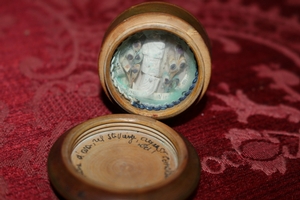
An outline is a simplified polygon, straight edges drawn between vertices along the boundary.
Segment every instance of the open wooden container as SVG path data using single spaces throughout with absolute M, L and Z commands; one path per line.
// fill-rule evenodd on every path
M 121 14 L 111 25 L 105 34 L 99 59 L 99 73 L 102 86 L 107 96 L 125 110 L 130 113 L 147 116 L 158 119 L 163 119 L 172 117 L 177 115 L 184 111 L 193 104 L 200 100 L 207 89 L 211 73 L 211 65 L 209 43 L 208 37 L 198 21 L 193 16 L 183 9 L 176 6 L 164 3 L 154 3 L 153 2 L 139 5 L 128 10 Z M 141 57 L 144 58 L 140 63 Z
M 185 199 L 189 197 L 198 185 L 200 174 L 200 164 L 196 151 L 188 141 L 170 127 L 156 120 L 176 116 L 201 99 L 207 88 L 210 78 L 211 63 L 208 38 L 200 24 L 191 14 L 179 7 L 165 3 L 152 2 L 138 5 L 129 9 L 117 17 L 108 29 L 104 38 L 99 58 L 99 73 L 102 86 L 109 99 L 131 114 L 116 114 L 104 116 L 89 120 L 69 130 L 58 139 L 51 149 L 48 159 L 48 175 L 53 186 L 64 198 L 71 199 Z

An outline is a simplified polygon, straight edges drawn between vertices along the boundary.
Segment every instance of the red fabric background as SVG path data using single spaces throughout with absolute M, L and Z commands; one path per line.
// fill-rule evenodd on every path
M 198 152 L 202 166 L 201 181 L 193 199 L 300 199 L 300 32 L 300 4 L 298 0 L 278 0 L 252 1 L 232 0 L 220 1 L 174 0 L 170 1 L 187 9 L 199 19 L 207 30 L 212 43 L 212 58 L 213 62 L 211 83 L 207 93 L 199 105 L 171 121 L 164 121 L 169 125 L 189 139 Z M 0 0 L 0 127 L 0 199 L 54 199 L 58 198 L 50 187 L 46 167 L 48 153 L 55 140 L 68 129 L 77 124 L 93 117 L 119 112 L 106 98 L 100 87 L 97 66 L 97 58 L 103 35 L 110 22 L 121 12 L 127 8 L 142 1 L 138 0 L 123 1 L 119 0 L 100 1 L 92 0 L 78 0 L 70 1 L 52 0 L 46 1 Z

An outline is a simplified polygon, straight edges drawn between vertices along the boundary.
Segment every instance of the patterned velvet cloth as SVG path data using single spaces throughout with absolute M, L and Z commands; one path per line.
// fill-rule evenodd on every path
M 192 199 L 300 199 L 300 31 L 300 4 L 298 0 L 273 0 L 257 1 L 228 0 L 224 1 L 173 0 L 169 2 L 182 6 L 196 16 L 201 22 L 207 31 L 212 44 L 212 76 L 209 88 L 205 96 L 198 105 L 172 120 L 163 121 L 187 138 L 197 150 L 202 166 L 200 183 Z M 90 118 L 119 112 L 107 99 L 103 93 L 98 79 L 97 59 L 103 36 L 110 22 L 121 12 L 127 8 L 143 1 L 139 0 L 124 1 L 120 0 L 99 1 L 95 0 L 51 0 L 47 1 L 21 0 L 0 0 L 0 7 L 0 153 L 0 199 L 59 199 L 49 184 L 46 165 L 49 150 L 58 137 L 71 127 Z

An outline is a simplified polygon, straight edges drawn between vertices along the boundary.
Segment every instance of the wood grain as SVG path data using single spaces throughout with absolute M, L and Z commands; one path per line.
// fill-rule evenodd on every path
M 200 172 L 200 166 L 197 154 L 191 144 L 179 134 L 166 125 L 156 120 L 146 117 L 129 114 L 116 114 L 114 115 L 102 116 L 85 122 L 68 131 L 60 137 L 51 149 L 48 159 L 48 170 L 50 179 L 55 189 L 67 199 L 114 199 L 118 198 L 127 199 L 184 199 L 191 195 L 191 194 L 198 184 Z M 94 145 L 90 142 L 99 143 Z
M 132 7 L 117 17 L 108 29 L 103 40 L 98 62 L 100 81 L 104 91 L 110 100 L 118 105 L 126 111 L 130 113 L 147 116 L 158 119 L 170 118 L 181 113 L 193 104 L 198 103 L 205 93 L 209 83 L 211 74 L 210 46 L 208 37 L 201 25 L 193 16 L 183 9 L 167 3 L 157 2 L 152 2 L 150 3 L 145 3 Z M 173 34 L 184 40 L 189 46 L 194 54 L 197 63 L 198 71 L 198 80 L 192 92 L 182 101 L 173 107 L 162 110 L 152 110 L 142 109 L 132 106 L 130 101 L 120 94 L 113 83 L 110 72 L 111 63 L 114 53 L 123 41 L 131 35 L 144 30 L 162 30 Z

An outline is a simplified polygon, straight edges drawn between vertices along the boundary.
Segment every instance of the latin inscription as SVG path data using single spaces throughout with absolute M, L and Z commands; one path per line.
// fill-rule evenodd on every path
M 110 132 L 104 134 L 98 135 L 92 139 L 85 142 L 84 145 L 81 145 L 80 148 L 75 151 L 75 156 L 77 159 L 75 166 L 77 170 L 80 174 L 84 174 L 83 169 L 82 171 L 82 166 L 81 159 L 82 161 L 87 154 L 92 150 L 94 146 L 101 145 L 101 143 L 103 143 L 111 141 L 117 141 L 126 140 L 129 146 L 130 145 L 136 145 L 143 151 L 145 151 L 152 154 L 159 154 L 161 157 L 161 162 L 163 166 L 164 172 L 164 177 L 166 178 L 171 175 L 173 171 L 172 170 L 171 165 L 170 163 L 171 159 L 166 149 L 160 144 L 150 137 L 145 136 L 145 134 L 142 135 L 137 132 L 137 134 L 135 134 L 131 132 Z

